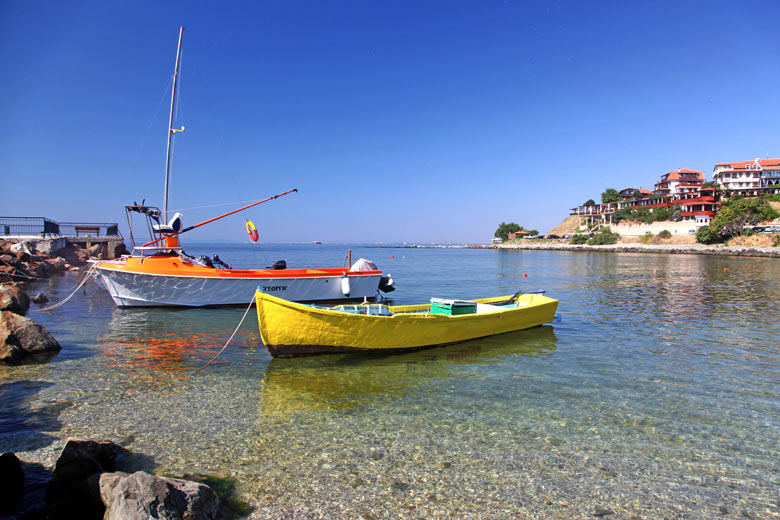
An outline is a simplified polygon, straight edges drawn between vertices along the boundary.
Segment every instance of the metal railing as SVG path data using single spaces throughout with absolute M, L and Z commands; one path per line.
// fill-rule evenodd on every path
M 60 231 L 59 224 L 52 220 L 42 217 L 0 217 L 0 235 L 5 236 L 39 236 L 43 238 L 47 235 L 52 236 L 60 236 Z
M 64 222 L 60 223 L 44 217 L 0 217 L 0 236 L 39 236 L 43 239 L 47 236 L 61 236 L 78 237 L 82 236 L 105 237 L 121 237 L 117 223 L 98 223 Z

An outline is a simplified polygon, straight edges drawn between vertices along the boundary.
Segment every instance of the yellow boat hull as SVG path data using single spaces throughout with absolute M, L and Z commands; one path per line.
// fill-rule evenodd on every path
M 499 307 L 489 312 L 452 316 L 427 313 L 431 305 L 401 306 L 390 307 L 391 316 L 352 314 L 295 303 L 257 291 L 256 298 L 259 328 L 262 342 L 274 357 L 291 357 L 331 353 L 411 350 L 447 344 L 516 331 L 552 322 L 557 308 L 558 301 L 540 294 L 522 294 L 513 298 L 516 305 Z M 484 304 L 504 302 L 513 296 L 503 296 L 473 301 Z

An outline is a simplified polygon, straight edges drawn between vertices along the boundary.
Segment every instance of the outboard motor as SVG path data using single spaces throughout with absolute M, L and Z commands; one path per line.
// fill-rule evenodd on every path
M 198 260 L 198 264 L 208 267 L 213 268 L 214 266 L 211 260 L 208 256 L 204 255 L 201 255 Z
M 217 254 L 214 254 L 211 259 L 212 262 L 214 266 L 218 266 L 223 268 L 226 269 L 231 269 L 230 265 L 225 263 L 221 260 Z
M 286 269 L 286 261 L 284 260 L 276 260 L 278 261 L 274 261 L 272 265 L 266 267 L 268 268 L 276 270 L 281 270 Z
M 381 276 L 378 287 L 382 292 L 389 293 L 395 290 L 394 281 L 389 273 L 385 276 Z

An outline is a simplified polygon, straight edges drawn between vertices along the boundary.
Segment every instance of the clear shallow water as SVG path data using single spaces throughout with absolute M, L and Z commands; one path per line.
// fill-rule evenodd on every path
M 63 352 L 45 363 L 0 368 L 0 450 L 17 452 L 24 460 L 52 465 L 66 436 L 111 438 L 134 451 L 126 466 L 169 474 L 204 473 L 237 479 L 239 496 L 253 507 L 256 518 L 518 518 L 591 518 L 603 509 L 613 512 L 606 518 L 776 518 L 780 513 L 780 262 L 773 260 L 667 255 L 492 250 L 353 248 L 353 258 L 369 257 L 396 279 L 398 290 L 391 295 L 395 303 L 418 303 L 432 296 L 469 298 L 542 288 L 560 301 L 561 324 L 426 351 L 390 356 L 335 356 L 273 361 L 260 343 L 252 314 L 221 358 L 204 372 L 192 373 L 218 351 L 241 317 L 242 309 L 172 310 L 119 310 L 93 284 L 55 313 L 29 312 L 62 342 Z M 220 257 L 238 267 L 252 267 L 285 258 L 290 266 L 341 265 L 347 247 L 324 245 L 219 245 Z M 77 278 L 72 274 L 37 286 L 56 301 L 67 294 Z M 190 253 L 213 253 L 194 246 Z

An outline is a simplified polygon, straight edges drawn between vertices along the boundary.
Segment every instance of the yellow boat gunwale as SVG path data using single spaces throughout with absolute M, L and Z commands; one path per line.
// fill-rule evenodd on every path
M 430 304 L 395 306 L 390 307 L 391 316 L 353 314 L 292 302 L 257 290 L 256 295 L 258 322 L 262 342 L 274 357 L 289 357 L 327 353 L 366 351 L 394 351 L 418 349 L 465 341 L 529 328 L 553 321 L 558 301 L 540 294 L 519 294 L 471 300 L 477 303 L 489 304 L 510 300 L 523 303 L 523 306 L 503 308 L 490 312 L 450 316 L 424 313 L 430 308 Z

